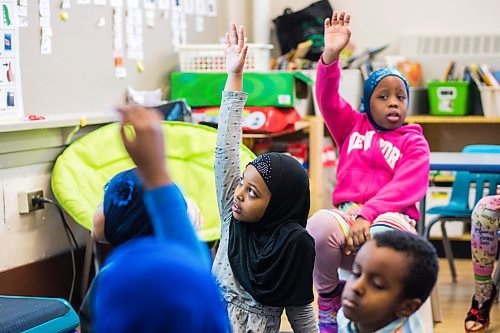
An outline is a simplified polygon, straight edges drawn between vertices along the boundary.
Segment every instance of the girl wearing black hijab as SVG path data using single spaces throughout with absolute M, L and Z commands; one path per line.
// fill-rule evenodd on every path
M 226 65 L 228 77 L 222 99 L 215 158 L 216 187 L 222 226 L 221 243 L 212 269 L 221 290 L 222 296 L 228 304 L 228 311 L 234 332 L 278 332 L 282 313 L 285 309 L 294 332 L 318 332 L 313 309 L 312 274 L 315 256 L 314 241 L 305 229 L 309 208 L 309 183 L 307 174 L 300 163 L 288 155 L 273 153 L 261 155 L 247 165 L 242 176 L 240 170 L 239 148 L 241 143 L 242 112 L 247 94 L 242 92 L 242 74 L 247 48 L 244 43 L 244 27 L 237 28 L 233 22 L 230 34 L 226 34 Z

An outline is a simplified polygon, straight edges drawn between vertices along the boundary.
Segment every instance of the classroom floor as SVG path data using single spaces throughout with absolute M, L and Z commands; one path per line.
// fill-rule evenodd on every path
M 457 283 L 452 283 L 448 262 L 444 259 L 440 259 L 440 271 L 438 279 L 438 289 L 440 305 L 442 317 L 442 322 L 434 325 L 435 333 L 457 333 L 464 332 L 463 323 L 466 314 L 469 308 L 473 291 L 473 274 L 470 260 L 462 259 L 455 259 L 458 279 Z M 483 333 L 500 332 L 500 303 L 495 303 L 490 316 L 492 322 L 491 327 Z M 291 328 L 287 320 L 285 315 L 282 316 L 281 332 L 292 332 Z M 317 311 L 316 303 L 314 303 L 315 311 Z

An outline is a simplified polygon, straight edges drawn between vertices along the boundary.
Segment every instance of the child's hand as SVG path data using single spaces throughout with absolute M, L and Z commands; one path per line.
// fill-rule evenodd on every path
M 226 69 L 229 74 L 240 74 L 242 73 L 245 62 L 246 55 L 248 48 L 244 41 L 244 29 L 241 25 L 238 30 L 234 21 L 231 25 L 231 29 L 230 33 L 226 33 Z
M 368 240 L 371 239 L 370 230 L 371 223 L 367 220 L 362 217 L 357 217 L 353 224 L 351 226 L 350 231 L 344 251 L 345 255 L 350 255 L 355 249 L 363 244 Z
M 171 181 L 166 168 L 163 131 L 161 125 L 162 115 L 156 110 L 135 106 L 131 107 L 120 107 L 118 110 L 122 118 L 121 123 L 121 136 L 126 149 L 138 168 L 139 173 L 143 179 L 146 188 L 155 188 L 170 183 Z M 132 125 L 135 131 L 135 138 L 130 138 L 130 133 L 125 126 L 128 124 Z
M 338 11 L 334 11 L 332 18 L 326 18 L 324 24 L 324 44 L 323 61 L 325 64 L 329 64 L 339 59 L 341 51 L 346 47 L 350 40 L 351 32 L 349 26 L 351 16 L 343 11 L 338 16 Z

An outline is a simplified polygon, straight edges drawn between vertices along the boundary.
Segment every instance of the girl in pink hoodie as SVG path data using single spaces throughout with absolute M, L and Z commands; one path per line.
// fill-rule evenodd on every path
M 339 151 L 339 163 L 337 173 L 337 184 L 333 192 L 333 210 L 320 210 L 309 219 L 307 229 L 316 241 L 316 257 L 313 277 L 315 286 L 319 294 L 318 298 L 320 329 L 322 333 L 337 332 L 336 314 L 341 305 L 340 301 L 343 285 L 339 280 L 337 268 L 351 269 L 356 249 L 369 239 L 373 233 L 394 229 L 414 233 L 419 214 L 416 205 L 424 196 L 428 185 L 429 167 L 429 147 L 420 125 L 404 125 L 409 99 L 409 86 L 403 75 L 397 70 L 385 68 L 374 71 L 365 82 L 361 114 L 339 96 L 340 69 L 338 61 L 340 52 L 348 44 L 351 33 L 349 27 L 350 15 L 335 11 L 332 18 L 325 19 L 324 52 L 318 64 L 316 89 L 319 107 L 327 126 L 335 141 Z

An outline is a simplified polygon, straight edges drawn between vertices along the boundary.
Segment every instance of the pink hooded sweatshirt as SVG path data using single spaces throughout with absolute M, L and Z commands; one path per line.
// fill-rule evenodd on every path
M 379 215 L 388 212 L 396 212 L 405 214 L 418 221 L 420 216 L 416 205 L 426 194 L 429 178 L 429 159 L 430 153 L 428 144 L 419 125 L 404 125 L 394 130 L 380 131 L 374 128 L 366 114 L 353 109 L 339 94 L 340 70 L 338 62 L 326 65 L 320 59 L 317 70 L 316 91 L 320 110 L 327 126 L 335 141 L 339 150 L 339 162 L 337 172 L 337 184 L 333 192 L 333 204 L 336 206 L 344 202 L 355 202 L 363 205 L 359 215 L 371 222 Z

